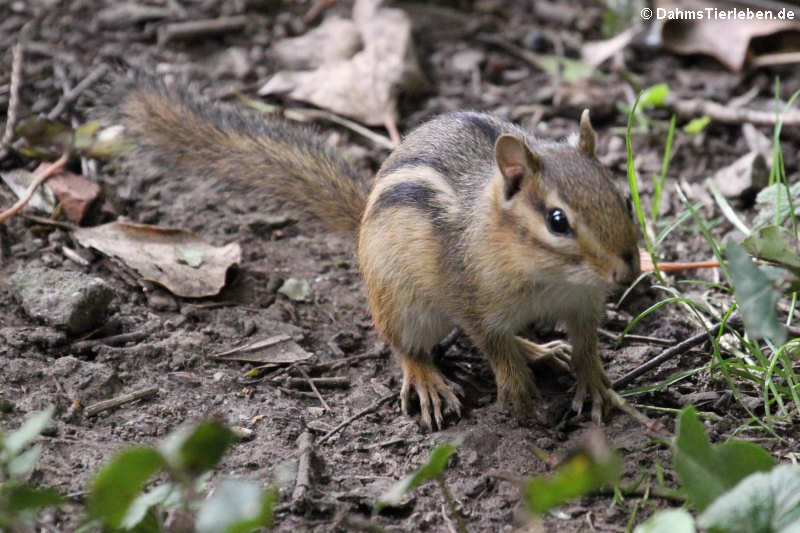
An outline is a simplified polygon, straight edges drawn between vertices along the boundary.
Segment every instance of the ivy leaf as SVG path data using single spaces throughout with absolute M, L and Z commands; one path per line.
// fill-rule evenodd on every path
M 779 465 L 767 473 L 757 472 L 745 478 L 731 490 L 718 498 L 702 513 L 698 520 L 700 527 L 715 531 L 723 531 L 727 533 L 744 533 L 759 532 L 782 533 L 800 533 L 800 467 L 793 465 Z
M 634 529 L 634 533 L 695 533 L 696 531 L 694 520 L 691 514 L 687 511 L 683 509 L 668 509 L 657 512 L 645 522 L 639 525 Z
M 178 429 L 169 436 L 162 445 L 161 449 L 168 463 L 176 470 L 187 473 L 193 476 L 212 469 L 218 464 L 227 449 L 236 440 L 233 432 L 222 424 L 215 421 L 206 421 L 193 426 L 188 426 Z
M 674 465 L 680 479 L 682 487 L 699 510 L 703 511 L 717 498 L 732 488 L 745 477 L 755 472 L 770 470 L 775 463 L 766 450 L 753 443 L 742 441 L 730 440 L 722 444 L 711 446 L 693 406 L 683 408 L 679 416 L 674 447 Z
M 146 481 L 158 470 L 164 465 L 164 458 L 157 450 L 151 447 L 131 447 L 117 454 L 95 477 L 92 483 L 87 505 L 90 516 L 101 519 L 106 525 L 112 528 L 120 527 L 131 505 L 141 492 Z
M 773 282 L 767 274 L 752 262 L 749 256 L 740 245 L 729 239 L 726 245 L 726 254 L 729 264 L 729 269 L 738 305 L 741 310 L 743 320 L 748 333 L 754 338 L 769 338 L 777 345 L 781 345 L 785 342 L 787 335 L 785 328 L 778 318 L 777 311 L 777 303 L 781 297 L 781 293 L 773 286 Z
M 204 502 L 197 515 L 196 528 L 197 533 L 245 533 L 259 527 L 268 526 L 271 522 L 274 505 L 278 498 L 278 492 L 274 488 L 264 491 L 254 481 L 224 480 L 217 488 L 209 499 Z

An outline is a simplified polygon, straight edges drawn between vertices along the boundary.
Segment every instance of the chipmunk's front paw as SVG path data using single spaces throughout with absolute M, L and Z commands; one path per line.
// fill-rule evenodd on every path
M 582 412 L 583 405 L 587 395 L 591 398 L 592 404 L 591 417 L 594 422 L 598 424 L 602 423 L 603 414 L 611 404 L 610 393 L 610 382 L 602 368 L 599 371 L 585 375 L 578 372 L 576 392 L 572 402 L 572 409 L 579 414 Z
M 461 417 L 461 404 L 455 392 L 462 393 L 460 387 L 446 379 L 432 361 L 422 361 L 408 357 L 401 359 L 403 374 L 403 382 L 401 392 L 401 405 L 403 413 L 408 416 L 411 391 L 412 385 L 419 399 L 422 422 L 428 431 L 432 431 L 434 420 L 438 429 L 443 428 L 442 398 L 445 402 L 445 412 L 453 412 L 457 417 Z M 430 414 L 433 409 L 433 420 Z
M 516 337 L 516 339 L 529 362 L 536 364 L 540 364 L 545 363 L 561 371 L 569 371 L 571 368 L 571 347 L 568 343 L 558 340 L 543 344 L 537 344 L 521 337 Z

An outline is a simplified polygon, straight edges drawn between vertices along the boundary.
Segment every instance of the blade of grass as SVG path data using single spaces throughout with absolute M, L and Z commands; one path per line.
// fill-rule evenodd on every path
M 674 114 L 671 118 L 663 157 L 661 173 L 659 177 L 654 175 L 654 189 L 651 210 L 651 220 L 654 227 L 657 222 L 659 217 L 661 193 L 671 159 L 672 144 L 675 130 L 676 118 Z
M 626 134 L 627 164 L 627 172 L 628 180 L 635 211 L 642 231 L 647 249 L 652 261 L 654 269 L 653 271 L 660 283 L 664 283 L 664 279 L 659 270 L 654 246 L 646 225 L 638 189 L 638 182 L 634 165 L 631 137 L 631 130 L 637 106 L 642 95 L 641 91 L 637 96 L 633 106 L 628 116 L 628 120 Z

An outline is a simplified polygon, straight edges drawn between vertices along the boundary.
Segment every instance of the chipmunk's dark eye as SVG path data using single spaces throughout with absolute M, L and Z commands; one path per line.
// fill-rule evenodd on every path
M 563 210 L 559 208 L 555 208 L 548 211 L 546 217 L 547 226 L 550 232 L 557 235 L 565 235 L 571 232 L 568 219 Z

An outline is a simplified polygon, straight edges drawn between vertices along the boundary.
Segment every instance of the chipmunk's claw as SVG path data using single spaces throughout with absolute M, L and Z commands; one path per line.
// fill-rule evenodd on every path
M 590 396 L 592 403 L 591 417 L 593 422 L 597 424 L 601 424 L 606 406 L 610 404 L 608 392 L 610 386 L 604 373 L 601 375 L 602 379 L 589 380 L 578 377 L 578 381 L 572 403 L 572 408 L 577 414 L 581 414 L 583 409 L 583 405 L 587 395 Z
M 444 428 L 443 407 L 442 399 L 444 399 L 444 413 L 453 412 L 457 417 L 461 417 L 461 403 L 456 393 L 464 394 L 460 387 L 446 379 L 432 362 L 413 360 L 407 358 L 402 361 L 403 373 L 403 382 L 400 396 L 401 400 L 401 407 L 404 414 L 408 415 L 411 398 L 411 388 L 413 387 L 419 399 L 422 424 L 428 431 L 432 431 L 434 422 L 437 430 Z M 431 409 L 433 413 L 431 417 Z

